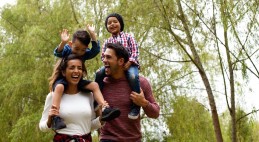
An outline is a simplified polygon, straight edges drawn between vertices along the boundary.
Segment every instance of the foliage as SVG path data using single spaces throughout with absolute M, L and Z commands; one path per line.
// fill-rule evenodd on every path
M 166 121 L 170 131 L 170 136 L 166 137 L 168 141 L 178 142 L 185 141 L 205 141 L 210 142 L 214 141 L 213 127 L 211 121 L 212 121 L 209 113 L 207 109 L 200 103 L 195 99 L 184 96 L 178 96 L 180 97 L 176 97 L 172 103 L 173 113 L 165 119 L 168 121 Z
M 202 106 L 200 102 L 206 107 L 210 104 L 206 95 L 207 86 L 202 81 L 199 70 L 191 59 L 196 59 L 192 51 L 190 41 L 194 42 L 193 46 L 204 68 L 211 86 L 217 105 L 222 103 L 222 94 L 227 95 L 229 91 L 224 92 L 222 88 L 229 89 L 229 83 L 224 84 L 222 75 L 225 74 L 225 80 L 229 78 L 228 68 L 232 67 L 234 72 L 236 92 L 245 96 L 246 88 L 251 76 L 259 78 L 255 62 L 258 62 L 258 16 L 258 9 L 259 5 L 257 1 L 226 1 L 223 5 L 221 1 L 183 0 L 179 1 L 161 0 L 144 0 L 140 1 L 136 0 L 92 0 L 88 1 L 84 0 L 17 0 L 16 4 L 3 7 L 0 12 L 0 84 L 0 141 L 6 141 L 7 137 L 11 141 L 50 141 L 54 133 L 43 133 L 38 130 L 38 124 L 48 90 L 48 78 L 57 59 L 53 56 L 53 49 L 60 43 L 59 31 L 65 28 L 69 29 L 71 35 L 76 29 L 83 28 L 87 22 L 95 25 L 98 38 L 101 43 L 110 36 L 104 25 L 104 21 L 107 15 L 112 12 L 120 13 L 123 17 L 125 22 L 125 31 L 133 34 L 139 45 L 141 70 L 140 74 L 146 76 L 152 84 L 154 95 L 161 108 L 161 115 L 158 120 L 146 119 L 142 120 L 143 141 L 215 141 L 212 128 L 211 114 Z M 237 123 L 237 132 L 239 140 L 258 141 L 258 136 L 255 135 L 258 130 L 258 122 L 252 122 L 247 118 Z M 88 73 L 87 79 L 93 80 L 95 71 L 102 66 L 99 54 L 96 58 L 86 62 Z M 221 127 L 225 141 L 230 141 L 229 113 L 225 113 L 226 119 L 221 115 Z M 188 28 L 192 38 L 188 40 L 187 29 L 183 25 L 178 6 L 179 2 L 182 6 Z M 225 50 L 226 40 L 229 44 L 229 51 L 233 66 L 227 66 L 227 59 Z M 222 31 L 225 22 L 227 25 L 229 38 L 225 40 Z M 226 8 L 225 19 L 220 16 L 221 6 Z M 237 118 L 245 113 L 237 111 Z M 229 96 L 224 96 L 225 101 L 229 101 Z M 238 94 L 235 99 L 242 98 Z M 182 94 L 188 94 L 187 98 Z M 217 33 L 213 32 L 214 27 Z

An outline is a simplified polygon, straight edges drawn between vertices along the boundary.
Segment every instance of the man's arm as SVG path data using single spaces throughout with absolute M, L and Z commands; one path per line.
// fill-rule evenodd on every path
M 151 118 L 155 118 L 159 117 L 160 109 L 160 108 L 155 99 L 153 95 L 150 83 L 144 78 L 142 77 L 140 77 L 140 81 L 141 89 L 142 89 L 140 94 L 136 93 L 137 92 L 132 92 L 131 97 L 132 101 L 136 104 L 142 107 L 146 115 Z

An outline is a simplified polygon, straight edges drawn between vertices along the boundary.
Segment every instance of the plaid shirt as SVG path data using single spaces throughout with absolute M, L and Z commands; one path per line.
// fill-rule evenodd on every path
M 71 142 L 69 141 L 74 140 L 76 142 L 92 142 L 92 140 L 91 133 L 80 136 L 78 135 L 68 136 L 70 135 L 56 133 L 53 139 L 53 142 Z
M 134 64 L 139 66 L 138 58 L 139 54 L 138 46 L 135 39 L 130 34 L 122 32 L 119 32 L 121 33 L 117 36 L 112 36 L 106 40 L 105 39 L 105 43 L 103 45 L 101 59 L 103 60 L 104 53 L 107 47 L 107 43 L 116 43 L 118 42 L 128 50 L 130 55 L 129 61 L 133 62 Z

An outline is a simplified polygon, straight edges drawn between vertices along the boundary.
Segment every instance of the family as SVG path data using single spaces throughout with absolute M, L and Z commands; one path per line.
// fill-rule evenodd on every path
M 40 131 L 54 130 L 55 134 L 53 140 L 55 142 L 92 142 L 91 131 L 99 129 L 99 142 L 141 142 L 142 137 L 141 132 L 140 115 L 139 117 L 141 107 L 148 118 L 156 118 L 159 116 L 160 108 L 152 93 L 151 86 L 147 79 L 139 75 L 140 66 L 138 60 L 139 51 L 138 46 L 133 36 L 127 33 L 123 32 L 124 28 L 124 22 L 122 16 L 116 12 L 108 15 L 105 21 L 105 26 L 107 30 L 112 35 L 104 43 L 102 48 L 101 59 L 104 65 L 96 72 L 95 81 L 84 80 L 87 72 L 84 62 L 97 56 L 100 51 L 100 44 L 96 37 L 94 30 L 94 26 L 87 25 L 87 30 L 77 30 L 72 37 L 72 41 L 69 41 L 70 35 L 65 28 L 61 33 L 61 43 L 54 49 L 54 55 L 61 58 L 54 67 L 52 75 L 49 79 L 49 83 L 50 93 L 46 96 L 45 105 L 39 125 Z M 91 49 L 87 47 L 91 43 Z

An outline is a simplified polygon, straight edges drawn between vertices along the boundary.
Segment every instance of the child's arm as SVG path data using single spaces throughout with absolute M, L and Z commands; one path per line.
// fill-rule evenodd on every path
M 95 26 L 87 24 L 87 29 L 89 33 L 92 40 L 93 41 L 97 41 L 97 39 L 95 31 Z
M 64 48 L 64 46 L 68 43 L 69 37 L 70 36 L 67 29 L 63 29 L 63 30 L 60 35 L 61 37 L 61 42 L 58 47 L 57 50 L 57 52 L 61 52 Z
M 63 57 L 69 54 L 70 54 L 71 50 L 69 46 L 68 44 L 67 46 L 68 41 L 70 36 L 67 29 L 63 29 L 63 30 L 60 34 L 61 39 L 61 43 L 54 49 L 54 55 L 58 57 Z
M 90 26 L 88 23 L 87 28 L 87 29 L 90 35 L 92 42 L 91 40 L 92 48 L 90 50 L 86 50 L 86 52 L 84 56 L 84 60 L 88 60 L 93 58 L 99 54 L 100 50 L 100 44 L 98 40 L 97 39 L 95 31 L 95 27 L 94 26 Z

